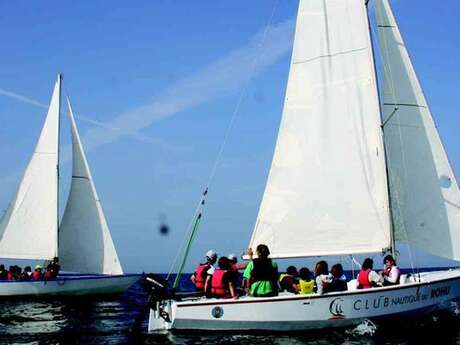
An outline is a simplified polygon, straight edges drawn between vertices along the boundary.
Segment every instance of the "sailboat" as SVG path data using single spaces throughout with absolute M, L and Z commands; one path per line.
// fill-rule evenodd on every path
M 72 181 L 69 195 L 61 222 L 59 222 L 59 142 L 62 76 L 58 75 L 43 128 L 31 159 L 26 169 L 15 196 L 0 221 L 0 258 L 12 259 L 51 260 L 58 256 L 62 270 L 69 273 L 59 274 L 55 279 L 32 281 L 0 281 L 0 296 L 67 295 L 80 295 L 118 293 L 123 292 L 137 281 L 141 275 L 135 274 L 124 274 L 114 245 L 89 167 L 68 96 L 67 102 L 72 138 Z
M 281 123 L 270 172 L 249 246 L 254 250 L 260 244 L 267 244 L 274 259 L 395 252 L 396 240 L 445 258 L 460 260 L 460 192 L 388 0 L 375 0 L 378 37 L 383 68 L 383 93 L 379 94 L 367 4 L 364 0 L 300 0 L 299 4 L 292 57 Z M 401 275 L 399 285 L 357 290 L 355 280 L 348 282 L 348 291 L 306 295 L 284 293 L 274 297 L 242 297 L 238 299 L 170 298 L 156 298 L 150 310 L 149 332 L 179 329 L 245 331 L 249 330 L 292 331 L 356 325 L 367 319 L 373 320 L 410 314 L 421 314 L 449 306 L 460 294 L 460 269 L 445 270 Z

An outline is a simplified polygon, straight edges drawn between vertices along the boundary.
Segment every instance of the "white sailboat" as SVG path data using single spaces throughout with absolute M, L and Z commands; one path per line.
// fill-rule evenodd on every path
M 380 253 L 393 249 L 395 241 L 402 241 L 433 254 L 460 261 L 460 192 L 388 1 L 376 0 L 378 35 L 384 68 L 383 106 L 380 111 L 372 44 L 365 0 L 300 0 L 297 19 L 293 51 L 282 119 L 272 164 L 250 245 L 254 250 L 258 244 L 267 244 L 273 258 L 285 258 Z M 460 270 L 455 269 L 401 276 L 400 285 L 360 290 L 356 289 L 356 280 L 349 282 L 349 291 L 307 295 L 284 294 L 274 297 L 260 298 L 247 296 L 237 300 L 221 299 L 159 300 L 150 311 L 149 331 L 197 329 L 206 330 L 254 330 L 287 331 L 353 325 L 363 321 L 411 313 L 420 314 L 444 307 L 460 296 Z
M 72 135 L 72 180 L 70 192 L 61 223 L 59 225 L 59 140 L 61 85 L 61 75 L 57 79 L 44 125 L 37 145 L 14 198 L 0 221 L 0 258 L 15 259 L 48 260 L 58 257 L 63 271 L 79 272 L 71 274 L 60 274 L 56 279 L 35 281 L 0 281 L 0 296 L 51 295 L 79 295 L 117 293 L 124 291 L 138 280 L 141 275 L 135 274 L 124 274 L 98 197 L 68 98 L 67 103 Z

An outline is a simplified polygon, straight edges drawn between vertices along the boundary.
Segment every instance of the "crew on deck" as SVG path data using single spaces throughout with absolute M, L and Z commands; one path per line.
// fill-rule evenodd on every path
M 392 255 L 386 255 L 383 260 L 384 265 L 384 269 L 381 273 L 382 276 L 384 280 L 383 283 L 384 286 L 395 285 L 399 284 L 400 276 L 400 270 L 395 261 Z
M 210 249 L 206 254 L 206 263 L 200 263 L 196 268 L 194 274 L 190 277 L 195 286 L 198 291 L 202 291 L 206 294 L 210 294 L 211 284 L 211 279 L 213 274 L 215 270 L 214 264 L 216 263 L 217 259 L 217 253 Z
M 257 245 L 256 252 L 258 257 L 252 260 L 248 265 L 244 273 L 245 277 L 249 280 L 250 285 L 249 294 L 255 297 L 266 297 L 278 295 L 278 267 L 276 263 L 268 257 L 270 253 L 268 247 L 263 244 Z
M 315 283 L 311 276 L 311 273 L 309 269 L 305 267 L 304 267 L 299 270 L 299 281 L 297 287 L 297 292 L 300 294 L 309 294 L 314 293 Z
M 370 258 L 366 258 L 363 263 L 361 267 L 361 271 L 359 273 L 357 277 L 357 289 L 365 289 L 374 287 L 381 286 L 383 282 L 383 277 L 373 270 L 373 260 Z
M 237 273 L 231 268 L 231 264 L 230 260 L 226 257 L 221 257 L 218 261 L 218 268 L 214 272 L 211 279 L 211 293 L 213 297 L 220 298 L 231 298 L 237 299 L 238 295 L 236 287 Z

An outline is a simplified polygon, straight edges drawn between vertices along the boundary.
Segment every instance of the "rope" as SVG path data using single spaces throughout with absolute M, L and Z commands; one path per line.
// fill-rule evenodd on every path
M 228 141 L 231 132 L 243 101 L 246 97 L 248 89 L 254 73 L 255 66 L 256 66 L 262 51 L 256 53 L 251 65 L 249 72 L 249 76 L 240 94 L 229 123 L 225 132 L 223 141 L 221 145 L 215 160 L 204 191 L 187 228 L 186 234 L 167 275 L 168 280 L 180 254 L 185 244 L 187 238 L 189 238 L 186 251 L 190 249 L 192 242 L 196 235 L 196 231 L 195 226 L 191 226 L 199 219 L 197 217 L 198 213 L 201 220 L 202 211 L 209 188 L 215 176 L 218 167 L 221 162 L 224 150 Z M 263 49 L 268 32 L 278 5 L 279 0 L 276 0 L 272 9 L 271 14 L 264 30 L 259 47 Z M 184 262 L 180 265 L 184 267 L 187 255 L 183 255 Z

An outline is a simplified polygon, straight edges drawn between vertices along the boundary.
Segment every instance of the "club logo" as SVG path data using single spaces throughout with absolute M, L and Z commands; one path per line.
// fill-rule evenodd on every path
M 343 309 L 343 302 L 344 302 L 342 298 L 334 298 L 336 299 L 332 300 L 329 306 L 329 310 L 332 315 L 333 316 L 329 319 L 344 319 L 345 317 Z
M 223 316 L 224 312 L 223 308 L 221 307 L 214 307 L 211 312 L 212 316 L 215 318 L 221 318 Z

